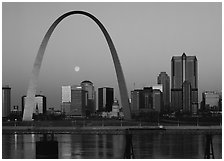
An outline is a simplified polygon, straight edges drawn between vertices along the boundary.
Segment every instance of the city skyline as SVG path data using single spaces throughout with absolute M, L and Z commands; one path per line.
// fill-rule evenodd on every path
M 34 60 L 42 38 L 52 22 L 59 16 L 64 13 L 71 10 L 84 10 L 96 15 L 99 19 L 103 23 L 113 39 L 124 73 L 127 85 L 129 97 L 134 83 L 136 88 L 156 85 L 158 73 L 165 71 L 170 77 L 171 73 L 171 68 L 170 63 L 172 56 L 181 55 L 185 52 L 188 55 L 196 56 L 198 60 L 198 73 L 199 103 L 201 100 L 201 92 L 209 90 L 221 91 L 222 86 L 221 77 L 221 3 L 114 3 L 78 3 L 73 3 L 28 3 L 3 3 L 3 34 L 2 75 L 3 84 L 9 84 L 11 88 L 12 100 L 11 106 L 20 105 L 20 99 L 26 92 Z M 96 25 L 87 18 L 80 16 L 72 16 L 56 28 L 56 30 L 49 42 L 39 79 L 37 94 L 41 91 L 48 99 L 48 107 L 60 107 L 61 95 L 61 86 L 65 84 L 74 84 L 79 83 L 84 80 L 91 80 L 96 88 L 107 86 L 113 87 L 115 91 L 115 97 L 119 98 L 119 92 L 113 65 L 109 50 L 102 34 Z M 79 66 L 80 70 L 75 72 L 75 66 Z

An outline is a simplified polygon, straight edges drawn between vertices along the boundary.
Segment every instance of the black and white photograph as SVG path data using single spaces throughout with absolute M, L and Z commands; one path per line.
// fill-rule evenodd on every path
M 222 159 L 222 2 L 134 2 L 2 2 L 2 137 L 2 159 Z

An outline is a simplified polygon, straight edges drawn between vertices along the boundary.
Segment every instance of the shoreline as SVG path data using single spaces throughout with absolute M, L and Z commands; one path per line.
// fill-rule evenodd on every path
M 137 134 L 146 133 L 157 132 L 178 133 L 193 133 L 191 134 L 200 133 L 207 133 L 218 134 L 222 134 L 222 126 L 161 126 L 163 127 L 155 126 L 96 126 L 76 127 L 44 127 L 24 126 L 2 126 L 2 134 L 12 134 L 16 133 L 21 134 L 34 134 L 32 133 L 39 134 L 46 133 L 67 134 L 116 134 L 125 134 L 127 129 L 128 130 L 133 134 Z

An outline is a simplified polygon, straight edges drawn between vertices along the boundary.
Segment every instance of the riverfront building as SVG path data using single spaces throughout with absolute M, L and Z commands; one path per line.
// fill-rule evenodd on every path
M 190 112 L 194 114 L 198 109 L 198 77 L 197 60 L 196 56 L 187 56 L 184 52 L 182 56 L 173 56 L 171 62 L 171 106 L 173 111 L 179 111 Z
M 161 90 L 159 91 L 163 92 L 163 85 L 161 84 L 156 85 L 152 86 L 153 91 L 155 89 Z
M 79 116 L 83 117 L 86 116 L 87 99 L 87 95 L 88 95 L 87 91 L 83 90 L 81 86 L 77 85 L 73 85 L 72 87 L 71 85 L 71 103 L 70 114 L 68 115 L 73 116 Z
M 161 96 L 163 96 L 162 92 L 158 89 L 153 89 L 153 110 L 158 111 L 156 112 L 161 112 L 161 110 L 163 106 L 163 97 Z
M 144 87 L 143 90 L 143 109 L 147 111 L 154 109 L 153 108 L 153 88 L 151 87 Z
M 33 114 L 37 115 L 40 114 L 46 114 L 46 97 L 43 95 L 36 95 L 35 98 L 35 105 L 33 110 Z M 26 96 L 22 96 L 22 113 L 24 112 L 24 108 L 26 100 Z
M 96 110 L 96 92 L 95 92 L 93 83 L 90 81 L 86 80 L 81 82 L 81 86 L 83 90 L 87 91 L 88 95 L 87 100 L 87 113 L 89 113 L 90 114 L 95 112 Z
M 221 110 L 220 103 L 220 98 L 221 98 L 219 93 L 212 91 L 205 91 L 207 92 L 203 92 L 202 95 L 202 105 L 201 103 L 202 107 L 201 106 L 202 110 L 217 111 L 221 111 L 220 108 Z
M 7 117 L 10 113 L 11 109 L 10 111 L 11 105 L 11 88 L 7 85 L 3 85 L 2 88 L 2 116 L 3 118 Z
M 131 92 L 131 110 L 133 114 L 137 114 L 142 111 L 142 112 L 146 112 L 155 111 L 161 112 L 161 110 L 163 107 L 163 103 L 162 87 L 161 85 L 156 85 L 158 86 L 149 87 L 145 87 L 142 89 L 136 89 L 132 91 Z
M 62 100 L 61 104 L 62 102 L 61 107 L 62 109 L 61 110 L 65 115 L 69 115 L 70 114 L 71 102 L 71 86 L 62 86 Z
M 170 109 L 168 109 L 170 105 L 170 78 L 166 72 L 161 72 L 157 78 L 157 83 L 162 85 L 162 91 L 160 92 L 163 92 L 163 99 L 164 109 L 162 110 L 166 111 Z
M 136 113 L 137 112 L 142 108 L 143 108 L 143 90 L 141 89 L 136 89 L 132 91 L 131 92 L 131 109 L 132 113 Z
M 113 88 L 105 87 L 101 87 L 103 88 L 98 88 L 98 104 L 99 108 L 98 108 L 100 112 L 108 112 L 112 111 L 112 107 L 114 100 L 114 90 Z

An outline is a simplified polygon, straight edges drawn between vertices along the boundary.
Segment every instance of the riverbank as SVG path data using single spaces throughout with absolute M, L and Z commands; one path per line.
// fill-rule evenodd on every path
M 12 133 L 21 133 L 25 134 L 36 133 L 62 133 L 93 134 L 125 134 L 126 130 L 130 129 L 129 130 L 132 134 L 138 133 L 144 133 L 155 132 L 162 131 L 160 132 L 183 133 L 204 133 L 221 134 L 222 132 L 222 126 L 97 126 L 91 127 L 87 126 L 83 127 L 45 127 L 25 126 L 2 126 L 2 132 L 3 134 Z

